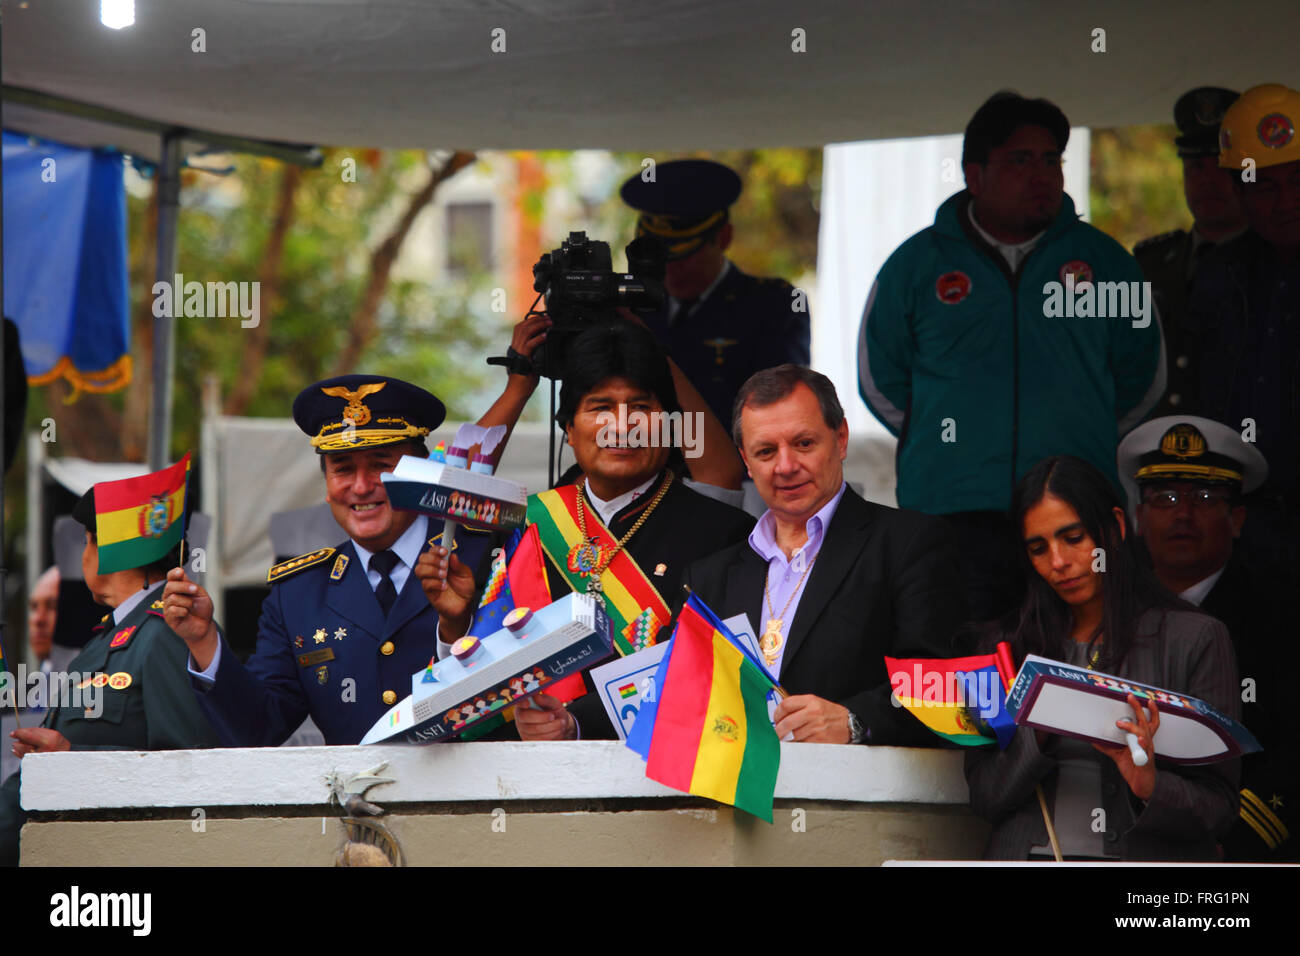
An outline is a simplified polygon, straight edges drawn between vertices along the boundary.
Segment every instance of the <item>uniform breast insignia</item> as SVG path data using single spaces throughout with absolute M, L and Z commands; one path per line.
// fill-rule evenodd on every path
M 720 365 L 724 364 L 723 349 L 739 344 L 736 340 L 719 337 L 709 340 L 704 340 L 701 344 L 711 347 L 715 350 L 715 364 Z
M 267 584 L 274 583 L 307 568 L 320 564 L 334 555 L 338 549 L 332 547 L 320 549 L 272 566 L 267 575 Z
M 302 648 L 304 644 L 304 639 L 300 636 L 295 636 L 293 639 L 293 643 L 296 648 Z
M 654 571 L 654 575 L 662 577 L 666 572 L 667 567 L 665 563 L 658 563 L 655 567 Z
M 322 665 L 316 669 L 315 673 L 318 684 L 322 686 L 327 685 L 329 678 L 329 672 L 327 666 Z
M 125 690 L 132 684 L 133 680 L 132 676 L 128 673 L 124 671 L 119 671 L 110 676 L 107 683 L 110 688 L 118 690 Z
M 112 616 L 112 612 L 104 615 L 96 625 L 92 628 L 92 632 L 97 632 L 105 629 L 108 625 Z
M 164 616 L 164 603 L 162 599 L 153 601 L 148 610 L 148 613 L 152 613 L 160 617 Z
M 339 554 L 336 558 L 330 574 L 330 580 L 335 581 L 341 580 L 350 560 L 347 555 Z
M 336 641 L 341 641 L 345 637 L 347 633 L 345 628 L 339 626 L 334 632 L 333 636 Z
M 111 639 L 110 644 L 110 649 L 116 649 L 126 645 L 137 628 L 133 626 L 125 628 Z
M 297 661 L 300 668 L 305 668 L 318 665 L 335 659 L 334 651 L 329 647 L 298 655 Z
M 325 642 L 327 637 L 326 631 L 322 628 L 317 628 L 313 635 L 313 639 L 316 644 L 321 644 Z

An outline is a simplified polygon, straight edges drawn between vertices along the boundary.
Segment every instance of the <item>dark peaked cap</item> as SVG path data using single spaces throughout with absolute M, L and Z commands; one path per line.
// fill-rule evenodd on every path
M 376 375 L 352 374 L 316 382 L 302 391 L 293 402 L 293 417 L 299 428 L 311 438 L 311 444 L 322 454 L 421 440 L 444 421 L 446 411 L 442 402 L 426 390 L 399 379 Z
M 1220 150 L 1219 131 L 1221 120 L 1228 109 L 1240 95 L 1237 91 L 1213 87 L 1198 87 L 1180 96 L 1174 107 L 1174 118 L 1180 134 L 1175 140 L 1178 156 L 1188 158 L 1218 156 Z

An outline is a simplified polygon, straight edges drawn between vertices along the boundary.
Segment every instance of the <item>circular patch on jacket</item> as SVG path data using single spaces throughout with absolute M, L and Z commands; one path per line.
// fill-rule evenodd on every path
M 109 675 L 101 673 L 94 675 L 92 680 L 92 684 L 94 687 L 101 688 L 107 685 L 109 680 Z
M 108 679 L 108 687 L 118 690 L 123 690 L 129 687 L 133 680 L 131 675 L 124 671 L 113 673 Z
M 1283 113 L 1272 113 L 1262 118 L 1257 126 L 1257 134 L 1262 144 L 1270 148 L 1281 148 L 1289 144 L 1294 139 L 1295 129 L 1292 120 Z
M 1066 283 L 1068 276 L 1073 275 L 1075 286 L 1093 281 L 1093 272 L 1089 264 L 1085 261 L 1076 259 L 1066 262 L 1058 272 L 1062 283 Z
M 941 275 L 936 282 L 935 289 L 937 298 L 945 304 L 952 305 L 957 304 L 969 295 L 972 285 L 970 277 L 962 271 L 953 271 Z

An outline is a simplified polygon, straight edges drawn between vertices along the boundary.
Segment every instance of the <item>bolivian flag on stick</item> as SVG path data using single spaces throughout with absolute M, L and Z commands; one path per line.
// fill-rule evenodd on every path
M 162 558 L 177 546 L 185 534 L 186 495 L 190 456 L 188 452 L 179 462 L 160 471 L 139 477 L 95 484 L 94 495 L 99 572 L 103 574 L 136 568 Z
M 1015 732 L 1015 723 L 1005 709 L 1007 676 L 1011 674 L 1009 647 L 1004 643 L 999 645 L 999 653 L 951 659 L 898 659 L 884 657 L 895 699 L 914 716 L 939 736 L 964 746 L 978 746 L 996 743 L 1005 750 Z
M 680 613 L 672 642 L 655 676 L 654 700 L 643 705 L 626 744 L 647 759 L 646 775 L 670 787 L 737 807 L 770 822 L 780 754 L 779 742 L 768 715 L 767 698 L 774 685 L 770 677 L 743 652 L 714 614 L 692 593 Z

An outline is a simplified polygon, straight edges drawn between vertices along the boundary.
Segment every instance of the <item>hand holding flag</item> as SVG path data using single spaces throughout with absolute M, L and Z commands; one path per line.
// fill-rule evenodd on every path
M 190 580 L 182 568 L 173 568 L 168 574 L 162 597 L 164 618 L 169 627 L 186 642 L 196 663 L 204 670 L 214 657 L 219 638 L 213 616 L 214 609 L 212 600 L 203 588 Z
M 646 760 L 646 775 L 666 785 L 732 805 L 771 822 L 773 797 L 780 758 L 780 743 L 767 714 L 767 696 L 776 683 L 694 593 L 680 612 L 672 641 L 655 676 L 653 698 L 646 699 L 626 743 Z

